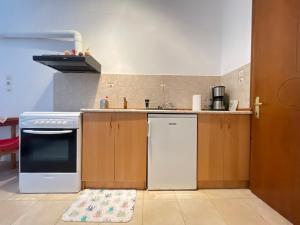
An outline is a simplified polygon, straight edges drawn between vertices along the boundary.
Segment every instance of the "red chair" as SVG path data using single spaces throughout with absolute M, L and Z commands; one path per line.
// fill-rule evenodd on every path
M 6 155 L 7 154 L 11 154 L 11 165 L 12 169 L 15 169 L 16 167 L 16 154 L 19 149 L 19 137 L 16 136 L 16 128 L 18 124 L 18 118 L 8 118 L 4 123 L 0 123 L 0 127 L 9 126 L 11 126 L 11 138 L 8 139 L 4 139 L 0 140 L 0 156 Z

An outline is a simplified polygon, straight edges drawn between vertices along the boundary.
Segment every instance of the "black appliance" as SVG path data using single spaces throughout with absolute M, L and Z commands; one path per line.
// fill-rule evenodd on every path
M 33 56 L 33 60 L 40 63 L 55 69 L 61 72 L 66 73 L 101 73 L 101 64 L 95 59 L 91 56 L 86 56 L 64 55 L 41 55 L 39 56 Z

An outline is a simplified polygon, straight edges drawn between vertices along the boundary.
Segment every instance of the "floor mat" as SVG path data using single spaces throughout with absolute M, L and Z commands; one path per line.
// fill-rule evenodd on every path
M 81 192 L 78 198 L 70 207 L 64 214 L 62 219 L 65 221 L 98 222 L 126 222 L 130 221 L 133 215 L 136 198 L 136 190 L 116 190 L 90 189 L 86 189 Z

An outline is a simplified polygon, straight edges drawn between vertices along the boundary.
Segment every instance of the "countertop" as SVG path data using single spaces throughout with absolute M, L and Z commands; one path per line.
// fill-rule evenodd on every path
M 83 108 L 82 110 L 81 108 L 81 112 L 96 112 L 100 113 L 107 112 L 119 112 L 130 113 L 128 112 L 137 113 L 152 113 L 161 114 L 159 113 L 174 114 L 176 113 L 181 114 L 248 114 L 248 115 L 252 114 L 252 111 L 213 111 L 205 110 L 201 111 L 183 110 L 165 110 L 145 109 L 91 109 L 87 109 Z

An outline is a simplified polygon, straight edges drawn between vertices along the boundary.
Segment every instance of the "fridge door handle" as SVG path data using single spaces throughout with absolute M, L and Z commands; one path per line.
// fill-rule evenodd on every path
M 152 122 L 148 121 L 148 133 L 147 134 L 148 138 L 150 138 L 151 132 L 151 123 Z
M 148 160 L 150 161 L 148 161 L 151 165 L 152 159 L 151 161 L 152 157 L 152 153 L 151 138 L 151 123 L 152 122 L 148 121 L 148 131 L 147 135 L 148 139 Z

